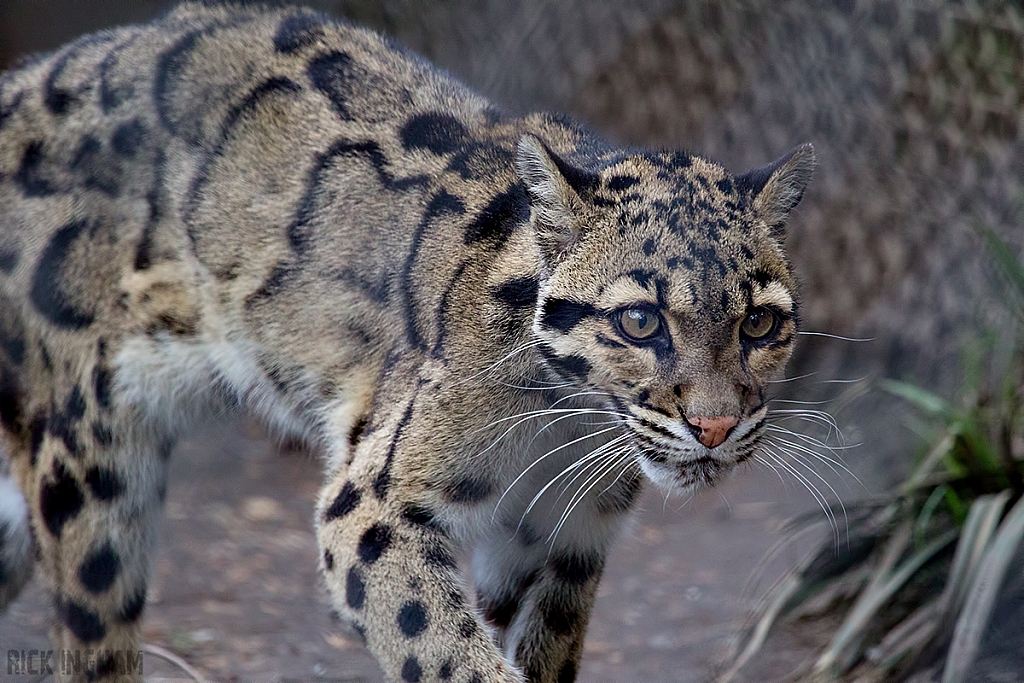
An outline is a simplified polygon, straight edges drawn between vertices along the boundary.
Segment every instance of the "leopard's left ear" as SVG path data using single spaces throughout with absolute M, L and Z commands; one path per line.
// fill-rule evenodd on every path
M 736 185 L 748 191 L 753 197 L 753 205 L 755 210 L 766 222 L 775 234 L 781 234 L 790 212 L 800 201 L 811 179 L 816 160 L 812 144 L 805 143 L 770 164 L 753 170 L 736 178 Z
M 516 166 L 519 178 L 525 187 L 536 216 L 535 224 L 538 242 L 546 260 L 555 261 L 572 249 L 579 239 L 583 225 L 584 203 L 580 195 L 579 182 L 589 182 L 589 174 L 574 168 L 558 157 L 537 137 L 527 134 L 520 139 L 516 157 Z

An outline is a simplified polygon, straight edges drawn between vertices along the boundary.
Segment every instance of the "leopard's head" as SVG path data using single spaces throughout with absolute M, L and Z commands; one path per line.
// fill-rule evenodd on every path
M 804 144 L 771 164 L 737 176 L 705 158 L 681 153 L 618 152 L 588 159 L 557 154 L 537 137 L 525 136 L 518 145 L 517 170 L 531 201 L 531 223 L 545 265 L 532 330 L 549 371 L 591 396 L 626 426 L 626 439 L 643 470 L 659 486 L 678 491 L 709 484 L 754 453 L 767 421 L 765 390 L 769 381 L 779 376 L 794 347 L 798 321 L 796 283 L 783 247 L 783 227 L 810 180 L 814 163 L 813 147 Z

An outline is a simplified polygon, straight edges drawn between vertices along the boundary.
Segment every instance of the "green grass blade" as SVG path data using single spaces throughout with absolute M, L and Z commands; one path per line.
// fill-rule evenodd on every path
M 882 380 L 879 385 L 887 392 L 905 400 L 921 409 L 926 414 L 937 417 L 946 417 L 951 413 L 946 401 L 937 395 L 913 384 L 896 380 Z
M 1020 499 L 1007 515 L 982 558 L 974 580 L 971 586 L 963 609 L 956 623 L 943 674 L 942 683 L 966 683 L 968 674 L 978 655 L 982 638 L 990 620 L 1000 588 L 1009 565 L 1024 539 L 1024 499 Z
M 950 452 L 954 445 L 957 433 L 955 427 L 950 427 L 939 441 L 932 448 L 915 468 L 902 488 L 904 494 L 912 492 L 920 486 L 934 471 Z
M 943 596 L 943 618 L 952 624 L 955 616 L 959 611 L 980 561 L 995 530 L 1010 495 L 1007 491 L 996 495 L 984 495 L 977 498 L 970 506 L 952 562 Z
M 1017 315 L 1024 315 L 1024 310 L 1021 306 L 1021 302 L 1024 302 L 1024 268 L 1005 242 L 990 228 L 986 226 L 979 230 L 984 239 L 990 252 L 1004 276 L 1020 297 L 1017 301 Z
M 950 530 L 916 552 L 891 573 L 887 571 L 870 584 L 859 597 L 830 644 L 816 662 L 814 668 L 818 673 L 828 671 L 843 673 L 856 661 L 857 647 L 863 636 L 870 621 L 903 585 L 929 560 L 957 537 L 959 530 Z M 909 539 L 909 528 L 903 535 L 905 539 Z M 904 539 L 901 547 L 907 546 Z M 903 539 L 893 539 L 898 542 Z

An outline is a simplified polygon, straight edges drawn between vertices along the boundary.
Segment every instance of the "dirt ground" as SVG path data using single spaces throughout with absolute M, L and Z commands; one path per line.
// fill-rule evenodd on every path
M 310 521 L 320 477 L 320 463 L 305 454 L 280 450 L 251 430 L 227 428 L 192 439 L 175 451 L 162 541 L 144 620 L 144 640 L 176 653 L 213 681 L 285 682 L 290 681 L 381 682 L 382 673 L 357 638 L 333 617 L 317 567 L 317 551 Z M 744 585 L 758 561 L 777 538 L 780 521 L 815 504 L 794 482 L 782 483 L 774 473 L 753 468 L 740 473 L 718 489 L 684 501 L 647 491 L 632 531 L 617 544 L 610 558 L 588 635 L 579 681 L 588 682 L 702 683 L 713 679 L 757 594 L 744 595 Z M 46 623 L 50 607 L 36 580 L 0 620 L 0 650 L 48 649 Z M 781 680 L 798 661 L 805 644 L 790 641 L 750 669 L 746 680 L 764 683 Z M 147 679 L 184 677 L 180 671 L 147 654 L 143 666 Z M 0 674 L 0 681 L 35 681 L 34 676 Z M 794 550 L 779 558 L 782 564 L 796 561 Z

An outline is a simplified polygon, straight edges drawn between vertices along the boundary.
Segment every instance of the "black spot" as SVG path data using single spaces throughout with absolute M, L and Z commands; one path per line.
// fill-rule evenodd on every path
M 215 25 L 192 31 L 184 35 L 161 55 L 158 61 L 153 86 L 154 100 L 162 125 L 175 136 L 186 132 L 179 130 L 179 121 L 173 120 L 173 107 L 180 102 L 175 86 L 175 82 L 187 64 L 200 39 L 212 33 L 220 27 Z M 188 142 L 194 145 L 199 144 L 201 134 L 197 130 L 188 132 L 185 136 Z
M 109 589 L 115 581 L 120 570 L 120 559 L 109 542 L 92 551 L 83 562 L 79 569 L 78 576 L 85 589 L 94 594 L 99 594 Z
M 606 347 L 616 349 L 622 349 L 626 348 L 626 345 L 608 337 L 600 332 L 595 335 L 595 341 L 599 344 Z
M 588 170 L 575 166 L 552 152 L 544 145 L 562 176 L 577 194 L 584 198 L 593 200 L 593 194 L 600 184 L 600 179 L 598 175 Z
M 520 183 L 516 183 L 504 192 L 495 196 L 464 230 L 463 239 L 465 245 L 472 245 L 483 241 L 494 240 L 494 248 L 500 248 L 512 234 L 517 226 L 524 224 L 529 220 L 529 201 L 524 188 Z
M 493 493 L 494 489 L 492 482 L 479 478 L 467 477 L 447 482 L 443 489 L 444 496 L 451 502 L 462 504 L 473 504 L 478 503 L 486 499 Z
M 393 533 L 390 527 L 381 523 L 376 523 L 364 532 L 360 539 L 357 550 L 359 556 L 362 561 L 369 565 L 375 563 L 380 557 L 390 546 L 392 542 Z
M 108 652 L 104 654 L 98 652 L 94 670 L 86 670 L 86 679 L 89 683 L 110 678 L 119 672 L 125 674 L 127 669 L 123 652 Z
M 111 401 L 111 388 L 112 376 L 108 369 L 101 363 L 97 363 L 94 367 L 93 372 L 93 382 L 95 395 L 98 405 L 102 408 L 106 408 L 110 407 Z
M 315 15 L 309 14 L 297 14 L 286 18 L 281 22 L 274 38 L 274 47 L 278 52 L 289 54 L 296 52 L 302 48 L 315 43 L 323 34 L 322 18 Z
M 95 498 L 102 501 L 109 501 L 121 495 L 125 490 L 125 486 L 116 473 L 112 470 L 94 465 L 86 471 L 85 480 Z
M 115 153 L 120 156 L 129 158 L 135 156 L 146 134 L 146 128 L 138 118 L 133 120 L 123 123 L 116 128 L 111 138 L 111 146 Z
M 577 670 L 575 662 L 571 660 L 565 662 L 558 672 L 557 679 L 557 683 L 574 683 L 577 674 Z
M 637 396 L 637 403 L 643 406 L 647 403 L 650 397 L 650 393 L 648 389 L 643 389 Z
M 542 346 L 541 349 L 542 356 L 549 366 L 558 374 L 567 379 L 578 379 L 585 380 L 590 372 L 592 365 L 587 359 L 582 356 L 576 354 L 565 356 L 559 356 L 549 351 L 546 346 Z
M 26 146 L 18 169 L 14 177 L 15 182 L 19 184 L 23 194 L 27 197 L 34 198 L 50 196 L 58 192 L 57 186 L 50 180 L 43 176 L 42 167 L 44 160 L 43 141 L 33 141 Z
M 556 329 L 562 334 L 566 334 L 570 331 L 585 318 L 595 316 L 599 313 L 592 304 L 551 297 L 544 302 L 541 323 L 545 327 Z
M 164 189 L 163 189 L 166 160 L 165 152 L 161 149 L 157 149 L 153 163 L 153 179 L 152 184 L 146 196 L 146 200 L 149 208 L 148 216 L 136 249 L 134 264 L 135 270 L 145 270 L 152 266 L 153 239 L 157 224 L 161 221 L 163 214 Z
M 68 329 L 79 329 L 90 325 L 94 319 L 93 313 L 78 307 L 69 299 L 62 286 L 62 278 L 65 274 L 73 246 L 88 225 L 85 221 L 75 220 L 61 227 L 53 236 L 41 255 L 33 280 L 30 296 L 33 303 L 39 312 L 54 325 Z
M 2 129 L 10 118 L 20 107 L 25 96 L 25 92 L 21 91 L 15 94 L 9 106 L 5 108 L 2 103 L 3 90 L 2 89 L 4 79 L 0 79 L 0 129 Z
M 539 570 L 534 570 L 514 580 L 514 585 L 506 587 L 506 592 L 498 596 L 491 596 L 483 598 L 481 608 L 487 621 L 501 628 L 508 628 L 519 608 L 519 598 L 524 595 L 536 581 L 540 574 Z
M 519 608 L 519 601 L 516 595 L 508 595 L 498 599 L 484 601 L 481 606 L 484 618 L 491 624 L 498 628 L 508 628 Z
M 369 423 L 368 418 L 364 416 L 357 421 L 349 432 L 348 440 L 350 448 L 354 449 L 365 432 Z
M 426 564 L 440 569 L 449 570 L 453 570 L 457 568 L 457 562 L 454 556 L 446 545 L 436 540 L 431 540 L 426 543 L 423 551 L 423 558 Z
M 335 51 L 318 56 L 311 61 L 307 70 L 307 74 L 313 85 L 325 95 L 331 102 L 338 116 L 343 120 L 351 120 L 351 115 L 348 108 L 347 101 L 353 88 L 360 85 L 360 81 L 353 68 L 354 64 L 352 59 L 347 53 Z
M 407 120 L 400 132 L 400 136 L 403 146 L 406 150 L 425 149 L 439 156 L 457 151 L 465 143 L 468 136 L 468 132 L 463 124 L 454 117 L 449 114 L 437 112 L 427 112 L 414 115 Z
M 626 274 L 630 277 L 642 287 L 647 288 L 650 286 L 651 282 L 655 280 L 657 276 L 653 271 L 640 269 L 633 269 Z
M 638 177 L 630 175 L 616 175 L 609 179 L 608 186 L 612 191 L 620 192 L 632 187 L 641 181 Z
M 521 277 L 503 283 L 492 290 L 492 296 L 503 303 L 515 309 L 533 309 L 536 305 L 539 287 L 539 283 L 537 277 Z
M 110 428 L 98 421 L 93 421 L 91 429 L 94 439 L 98 445 L 105 448 L 111 446 L 114 440 L 114 435 Z
M 566 551 L 554 555 L 549 562 L 555 576 L 562 582 L 574 585 L 583 585 L 599 575 L 603 568 L 604 562 L 603 556 L 596 552 L 578 553 Z
M 391 470 L 395 453 L 401 436 L 411 419 L 413 411 L 414 401 L 410 400 L 392 438 L 382 469 L 375 478 L 372 484 L 375 496 L 379 499 L 383 499 L 391 483 Z
M 70 168 L 81 173 L 83 187 L 100 191 L 112 197 L 116 196 L 119 192 L 118 169 L 103 152 L 103 146 L 100 140 L 92 136 L 85 136 L 70 164 Z
M 459 625 L 459 634 L 464 638 L 470 638 L 477 633 L 478 627 L 476 619 L 472 617 L 465 617 Z
M 100 85 L 100 103 L 104 113 L 109 113 L 126 101 L 134 94 L 134 87 L 129 83 L 112 85 L 109 77 L 111 69 L 116 66 L 123 51 L 136 42 L 141 33 L 135 33 L 122 43 L 109 50 L 99 67 Z
M 83 495 L 77 483 L 70 472 L 60 462 L 54 462 L 53 479 L 44 481 L 40 494 L 40 509 L 45 526 L 53 536 L 59 538 L 64 525 L 75 518 L 81 511 L 84 501 Z
M 419 683 L 422 675 L 422 668 L 415 656 L 409 655 L 403 664 L 401 672 L 402 680 L 408 683 Z
M 467 681 L 467 683 L 484 683 L 484 680 L 482 674 L 478 672 L 473 672 L 470 677 Z
M 333 553 L 329 550 L 325 549 L 323 553 L 323 559 L 325 568 L 329 571 L 333 570 L 334 566 L 334 558 Z
M 78 52 L 78 46 L 69 49 L 54 62 L 52 67 L 46 78 L 44 92 L 44 103 L 51 113 L 57 116 L 63 116 L 77 99 L 73 93 L 61 88 L 56 85 L 58 79 L 63 75 L 68 63 Z
M 325 523 L 344 517 L 355 509 L 359 504 L 361 500 L 361 491 L 350 481 L 346 481 L 336 497 L 324 514 L 324 519 Z
M 410 345 L 417 350 L 427 351 L 423 335 L 418 326 L 417 314 L 415 310 L 416 288 L 413 282 L 413 271 L 423 238 L 434 219 L 442 215 L 459 215 L 465 212 L 464 202 L 457 196 L 450 193 L 444 189 L 440 189 L 432 197 L 423 216 L 414 233 L 408 253 L 405 259 L 401 276 L 402 304 L 406 325 L 406 332 Z
M 515 533 L 523 545 L 528 547 L 541 541 L 542 537 L 534 528 L 531 524 L 525 521 L 523 521 L 516 525 Z
M 561 596 L 550 594 L 543 597 L 539 602 L 538 608 L 542 617 L 543 622 L 546 628 L 555 634 L 564 636 L 572 634 L 575 630 L 581 618 L 580 614 L 571 606 L 563 603 Z
M 398 624 L 402 633 L 406 636 L 412 638 L 419 636 L 428 628 L 429 622 L 429 617 L 425 606 L 420 602 L 416 600 L 412 600 L 404 603 L 401 607 L 397 616 Z
M 446 681 L 451 679 L 453 665 L 451 659 L 447 659 L 442 665 L 439 670 L 438 675 L 440 679 Z
M 403 506 L 402 513 L 403 519 L 411 524 L 443 535 L 447 535 L 447 530 L 429 508 L 415 503 L 407 503 Z
M 121 607 L 118 612 L 116 617 L 119 622 L 126 624 L 133 623 L 138 620 L 142 613 L 145 605 L 146 595 L 146 590 L 144 586 L 135 592 Z
M 78 440 L 76 428 L 84 412 L 84 399 L 76 385 L 63 410 L 53 410 L 47 423 L 47 431 L 53 436 L 62 440 L 69 454 L 76 458 L 81 456 L 81 446 Z
M 30 440 L 30 452 L 32 460 L 33 466 L 37 460 L 39 450 L 41 446 L 45 435 L 47 420 L 46 416 L 40 414 L 35 416 L 29 424 Z
M 56 611 L 61 619 L 78 640 L 85 644 L 88 644 L 102 640 L 106 634 L 106 628 L 97 614 L 69 599 L 59 597 L 56 602 Z
M 652 256 L 655 252 L 657 248 L 657 242 L 654 238 L 649 238 L 642 244 L 642 249 L 643 253 L 647 256 Z
M 192 317 L 182 318 L 168 312 L 164 312 L 157 315 L 146 327 L 146 334 L 152 336 L 162 333 L 168 333 L 177 336 L 194 336 L 198 333 L 199 313 L 193 313 Z
M 8 248 L 0 248 L 0 272 L 9 275 L 13 272 L 19 261 L 20 257 L 19 253 L 16 250 Z
M 71 421 L 76 421 L 82 418 L 85 412 L 86 407 L 85 398 L 77 384 L 73 389 L 67 400 L 65 407 L 65 414 Z
M 0 366 L 0 420 L 9 430 L 16 431 L 21 418 L 21 402 L 18 378 L 8 366 Z
M 728 178 L 724 178 L 716 182 L 716 186 L 722 193 L 726 194 L 730 194 L 733 190 L 733 185 L 732 181 Z
M 346 576 L 346 603 L 353 609 L 359 610 L 364 606 L 366 594 L 365 589 L 365 583 L 361 573 L 357 567 L 352 566 Z

